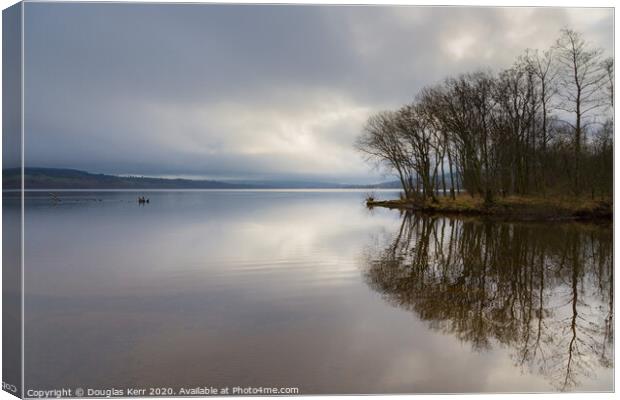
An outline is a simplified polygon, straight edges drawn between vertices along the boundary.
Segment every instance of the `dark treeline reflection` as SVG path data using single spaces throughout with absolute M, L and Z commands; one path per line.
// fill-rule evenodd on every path
M 369 250 L 365 257 L 365 273 L 368 284 L 392 304 L 413 312 L 433 329 L 455 335 L 478 352 L 500 346 L 508 348 L 515 363 L 530 373 L 543 374 L 558 391 L 575 388 L 596 369 L 613 367 L 613 275 L 611 227 L 594 225 L 503 223 L 427 217 L 405 214 L 398 232 L 385 243 Z

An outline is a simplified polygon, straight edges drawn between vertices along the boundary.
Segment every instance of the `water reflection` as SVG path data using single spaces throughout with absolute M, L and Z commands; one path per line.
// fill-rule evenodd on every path
M 404 213 L 400 229 L 387 242 L 367 250 L 364 259 L 365 276 L 367 283 L 393 305 L 413 312 L 432 329 L 453 335 L 470 345 L 475 351 L 484 352 L 500 346 L 509 349 L 514 363 L 528 372 L 542 374 L 558 391 L 578 388 L 581 381 L 596 369 L 613 367 L 613 286 L 612 233 L 610 225 L 503 223 L 416 216 Z
M 25 387 L 30 389 L 91 388 L 238 386 L 299 387 L 302 394 L 543 392 L 554 388 L 515 349 L 514 343 L 528 343 L 527 359 L 549 358 L 550 349 L 568 347 L 569 341 L 546 344 L 545 340 L 570 337 L 571 306 L 559 304 L 570 300 L 570 264 L 557 272 L 547 266 L 540 286 L 540 269 L 522 270 L 497 254 L 498 261 L 482 263 L 482 249 L 475 250 L 473 243 L 501 239 L 498 233 L 510 226 L 493 226 L 488 240 L 482 226 L 459 221 L 402 219 L 393 211 L 375 208 L 370 214 L 363 205 L 364 192 L 262 191 L 149 192 L 150 204 L 140 208 L 134 192 L 61 193 L 62 201 L 54 205 L 46 194 L 25 197 L 24 340 Z M 549 265 L 556 265 L 568 237 L 574 234 L 581 247 L 589 234 L 590 245 L 612 246 L 609 228 L 557 225 L 551 228 L 529 226 L 522 251 L 540 253 Z M 584 340 L 584 320 L 606 312 L 612 293 L 603 298 L 598 292 L 609 290 L 611 248 L 594 248 L 585 253 L 607 254 L 600 273 L 585 265 L 578 278 L 578 301 L 577 338 Z M 532 298 L 529 340 L 510 339 L 514 329 L 497 321 L 498 304 L 514 293 L 514 313 L 521 312 L 528 292 Z M 593 366 L 590 378 L 581 376 L 580 391 L 613 391 L 613 369 L 602 366 L 596 358 L 580 356 Z M 545 313 L 538 348 L 534 350 L 541 285 Z M 368 277 L 390 299 L 417 313 L 391 306 L 367 285 Z M 477 292 L 482 273 L 486 273 L 485 285 L 516 285 Z M 603 358 L 612 359 L 611 331 L 605 345 Z M 365 253 L 371 239 L 386 237 L 384 242 Z M 511 236 L 523 235 L 524 227 L 509 228 Z M 484 318 L 458 315 L 478 310 Z M 566 326 L 564 333 L 550 323 L 558 320 Z M 18 207 L 4 210 L 19 220 Z M 592 353 L 585 344 L 577 344 L 579 352 Z M 483 349 L 475 352 L 457 338 Z M 521 280 L 512 281 L 510 274 L 521 271 Z M 532 278 L 531 289 L 517 287 Z M 463 270 L 463 254 L 470 259 Z M 471 305 L 460 304 L 469 295 Z M 558 360 L 556 370 L 567 369 Z M 489 246 L 497 251 L 511 247 Z M 583 302 L 591 307 L 587 316 Z

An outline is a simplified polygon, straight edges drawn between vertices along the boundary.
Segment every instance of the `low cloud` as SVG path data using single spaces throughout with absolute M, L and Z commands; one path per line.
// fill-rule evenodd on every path
M 381 179 L 352 147 L 368 115 L 412 100 L 419 89 L 450 74 L 484 68 L 504 68 L 528 47 L 545 48 L 552 44 L 561 28 L 568 26 L 583 32 L 588 40 L 612 52 L 613 13 L 611 9 L 311 6 L 140 4 L 102 4 L 26 3 L 25 129 L 27 165 L 70 167 L 106 173 L 233 178 L 304 178 L 366 182 Z

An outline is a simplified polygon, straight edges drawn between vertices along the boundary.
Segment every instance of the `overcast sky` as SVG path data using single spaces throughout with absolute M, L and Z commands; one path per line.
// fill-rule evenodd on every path
M 394 7 L 376 6 L 279 6 L 25 3 L 25 125 L 27 166 L 68 167 L 103 173 L 220 178 L 265 179 L 297 178 L 347 182 L 369 182 L 383 179 L 353 150 L 353 143 L 369 114 L 410 102 L 420 88 L 454 74 L 488 67 L 494 69 L 506 67 L 526 48 L 546 48 L 553 43 L 562 27 L 572 27 L 611 55 L 613 39 L 613 12 L 609 9 Z

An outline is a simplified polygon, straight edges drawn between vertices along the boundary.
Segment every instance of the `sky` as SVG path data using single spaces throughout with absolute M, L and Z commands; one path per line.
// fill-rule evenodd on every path
M 288 179 L 348 183 L 370 183 L 390 178 L 364 161 L 353 145 L 368 117 L 377 111 L 396 108 L 413 100 L 419 90 L 450 75 L 482 69 L 498 70 L 507 67 L 527 48 L 545 49 L 552 45 L 564 26 L 582 32 L 586 40 L 613 54 L 613 10 L 605 9 L 370 6 L 238 5 L 80 3 L 26 3 L 24 20 L 25 28 L 24 81 L 26 166 L 59 167 L 114 174 L 219 179 Z

